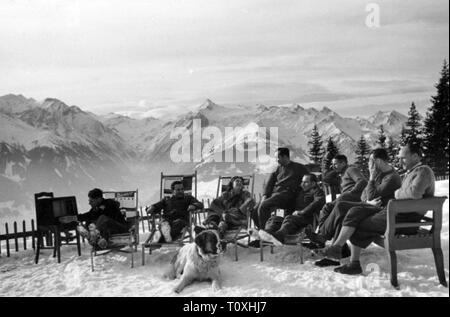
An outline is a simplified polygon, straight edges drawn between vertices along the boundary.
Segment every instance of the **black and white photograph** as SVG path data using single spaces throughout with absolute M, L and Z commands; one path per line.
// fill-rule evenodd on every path
M 269 298 L 320 297 L 449 297 L 449 0 L 0 0 L 0 297 L 163 297 L 177 300 L 173 312 L 247 312 L 259 314 L 275 309 Z

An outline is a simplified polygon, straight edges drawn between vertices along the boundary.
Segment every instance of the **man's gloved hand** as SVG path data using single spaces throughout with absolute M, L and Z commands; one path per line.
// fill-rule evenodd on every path
M 146 213 L 149 214 L 153 214 L 155 210 L 153 206 L 150 206 L 146 208 Z
M 298 216 L 305 215 L 305 212 L 302 210 L 297 210 L 295 211 L 294 211 L 292 215 Z
M 189 205 L 188 210 L 190 212 L 194 211 L 198 208 L 197 207 L 193 205 Z

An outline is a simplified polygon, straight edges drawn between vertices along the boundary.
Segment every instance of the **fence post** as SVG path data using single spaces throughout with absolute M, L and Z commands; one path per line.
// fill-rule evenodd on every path
M 23 235 L 23 249 L 26 250 L 27 250 L 27 246 L 26 237 L 27 239 L 26 230 L 26 223 L 24 219 L 22 223 Z
M 35 242 L 35 234 L 36 236 L 35 228 L 34 219 L 31 219 L 31 223 L 32 237 L 32 247 L 34 251 L 36 247 Z
M 19 251 L 18 244 L 17 226 L 17 222 L 15 220 L 13 224 L 14 234 L 15 250 L 17 252 Z
M 7 257 L 10 257 L 10 252 L 9 237 L 9 232 L 8 225 L 6 222 L 5 226 L 6 236 L 6 243 L 7 253 Z

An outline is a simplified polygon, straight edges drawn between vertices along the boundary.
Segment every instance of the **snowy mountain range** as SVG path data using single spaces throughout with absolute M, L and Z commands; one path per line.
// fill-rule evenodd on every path
M 57 99 L 47 98 L 41 103 L 18 94 L 0 97 L 0 219 L 30 217 L 34 215 L 33 194 L 42 191 L 54 191 L 56 195 L 76 195 L 81 212 L 88 208 L 86 194 L 88 190 L 94 187 L 117 190 L 139 189 L 142 204 L 146 204 L 158 197 L 159 175 L 161 171 L 168 172 L 185 173 L 197 168 L 200 182 L 211 182 L 220 174 L 257 173 L 257 190 L 259 190 L 266 174 L 274 168 L 275 164 L 273 160 L 263 163 L 222 163 L 212 161 L 218 155 L 224 157 L 226 151 L 236 149 L 236 143 L 245 137 L 249 146 L 262 142 L 268 144 L 272 141 L 253 132 L 260 127 L 278 127 L 278 145 L 292 148 L 294 159 L 301 162 L 308 162 L 307 143 L 315 123 L 325 143 L 331 136 L 342 152 L 352 159 L 357 140 L 363 135 L 373 145 L 377 137 L 379 126 L 383 125 L 385 132 L 397 137 L 407 118 L 396 111 L 378 112 L 367 118 L 345 118 L 325 106 L 322 110 L 302 107 L 296 104 L 285 106 L 220 106 L 208 99 L 194 111 L 179 115 L 176 119 L 168 120 L 151 118 L 137 119 L 117 114 L 95 115 L 76 106 L 69 106 Z M 209 142 L 210 150 L 203 156 L 201 161 L 186 163 L 173 163 L 170 158 L 170 152 L 177 139 L 171 138 L 171 133 L 178 128 L 185 128 L 192 138 L 194 119 L 198 119 L 202 128 L 215 127 L 223 133 L 224 141 L 215 143 L 207 139 L 202 140 L 202 146 Z M 226 127 L 238 128 L 228 134 L 224 133 Z

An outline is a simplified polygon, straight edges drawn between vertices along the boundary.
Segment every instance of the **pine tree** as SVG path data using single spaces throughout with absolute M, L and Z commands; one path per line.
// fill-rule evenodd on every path
M 380 147 L 385 149 L 386 147 L 386 140 L 387 138 L 385 134 L 383 125 L 380 125 L 379 129 L 380 129 L 379 131 L 377 143 Z
M 388 152 L 389 161 L 394 167 L 399 168 L 400 163 L 398 157 L 397 158 L 398 152 L 398 145 L 395 141 L 392 136 L 389 136 L 386 148 L 387 154 Z
M 406 140 L 405 138 L 406 143 L 411 142 L 416 143 L 420 143 L 421 139 L 421 129 L 420 116 L 417 110 L 416 109 L 415 103 L 413 102 L 408 113 L 408 119 L 406 125 Z
M 325 153 L 322 162 L 322 173 L 324 174 L 332 169 L 332 160 L 335 156 L 339 154 L 339 150 L 337 146 L 331 137 L 329 137 L 327 143 L 327 145 L 325 149 Z
M 323 155 L 323 151 L 322 146 L 323 142 L 316 125 L 315 124 L 311 135 L 311 139 L 308 143 L 309 147 L 309 156 L 311 161 L 315 164 L 320 165 L 322 161 Z
M 403 124 L 402 127 L 400 137 L 400 145 L 403 146 L 407 144 L 408 142 L 408 137 L 407 130 Z
M 442 175 L 449 172 L 449 96 L 449 69 L 447 61 L 445 59 L 441 72 L 441 77 L 435 86 L 437 90 L 437 94 L 431 98 L 432 105 L 428 110 L 425 120 L 423 132 L 424 136 L 424 148 L 425 160 L 432 168 L 437 175 Z
M 357 155 L 356 160 L 356 164 L 361 171 L 365 176 L 369 176 L 368 163 L 369 158 L 368 157 L 370 153 L 370 149 L 363 135 L 361 135 L 361 137 L 359 141 L 358 142 L 356 152 Z

